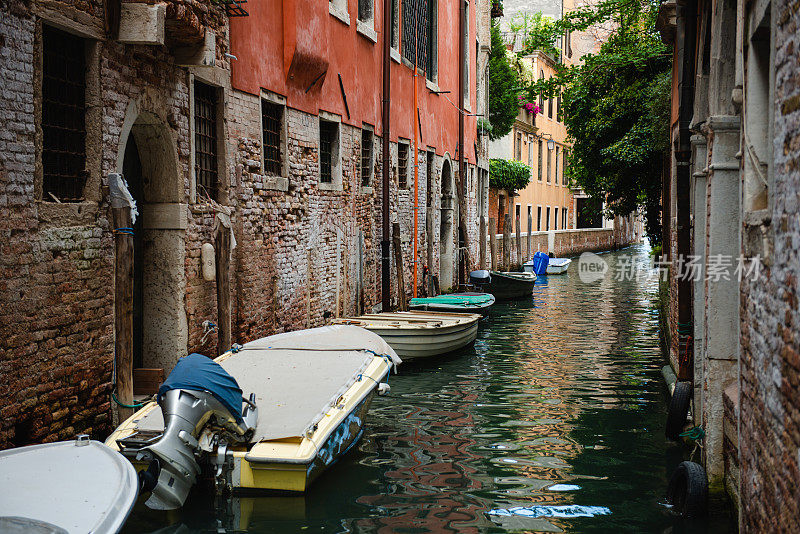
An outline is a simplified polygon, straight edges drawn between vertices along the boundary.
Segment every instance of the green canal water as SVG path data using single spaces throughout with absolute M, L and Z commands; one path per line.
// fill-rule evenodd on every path
M 648 249 L 637 246 L 600 256 L 610 265 L 606 278 L 588 285 L 580 282 L 575 261 L 566 275 L 539 278 L 532 300 L 496 304 L 473 346 L 453 355 L 423 364 L 404 364 L 390 380 L 391 394 L 374 400 L 361 442 L 316 482 L 305 497 L 232 498 L 216 503 L 209 497 L 194 493 L 184 509 L 170 513 L 149 511 L 140 502 L 126 525 L 125 532 L 372 532 L 391 533 L 460 532 L 664 532 L 730 532 L 733 527 L 727 516 L 688 524 L 676 518 L 663 503 L 670 472 L 689 452 L 665 440 L 666 393 L 660 371 L 664 363 L 660 352 L 656 306 L 657 273 L 649 269 Z M 641 267 L 639 280 L 615 280 L 618 268 L 632 265 Z M 564 511 L 566 505 L 583 512 L 583 517 L 553 517 L 553 511 Z

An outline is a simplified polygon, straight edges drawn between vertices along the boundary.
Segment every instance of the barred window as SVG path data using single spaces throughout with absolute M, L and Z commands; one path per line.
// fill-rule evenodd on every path
M 85 123 L 86 71 L 85 48 L 83 39 L 44 25 L 43 33 L 42 108 L 41 124 L 43 137 L 42 150 L 43 186 L 42 201 L 74 201 L 81 200 L 87 176 L 86 167 L 86 127 Z
M 198 188 L 201 194 L 207 194 L 213 199 L 217 200 L 218 186 L 218 160 L 217 113 L 217 89 L 212 86 L 196 81 L 194 85 L 195 139 L 195 174 Z
M 362 186 L 367 187 L 370 185 L 372 172 L 373 136 L 372 131 L 363 128 L 362 133 L 361 160 L 361 182 Z
M 427 38 L 427 17 L 428 13 L 427 6 L 428 0 L 404 0 L 401 2 L 402 12 L 402 54 L 404 58 L 420 67 L 426 66 Z
M 404 189 L 408 187 L 408 175 L 409 145 L 404 143 L 398 143 L 398 180 L 399 188 Z
M 338 124 L 334 122 L 328 121 L 320 120 L 320 183 L 333 183 L 333 153 L 338 131 Z
M 282 155 L 281 151 L 282 143 L 282 134 L 283 106 L 262 100 L 262 120 L 263 142 L 264 168 L 265 173 L 276 175 L 282 175 Z

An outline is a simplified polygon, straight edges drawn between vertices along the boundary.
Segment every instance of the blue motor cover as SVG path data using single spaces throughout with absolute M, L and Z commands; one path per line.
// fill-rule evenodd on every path
M 216 362 L 201 354 L 194 353 L 178 360 L 173 370 L 159 388 L 158 393 L 158 402 L 168 390 L 178 389 L 206 391 L 212 395 L 229 410 L 239 423 L 243 422 L 242 413 L 242 391 L 238 385 L 237 381 Z
M 534 255 L 533 260 L 533 270 L 536 275 L 545 275 L 547 268 L 549 264 L 549 256 L 545 253 L 541 251 L 537 251 Z

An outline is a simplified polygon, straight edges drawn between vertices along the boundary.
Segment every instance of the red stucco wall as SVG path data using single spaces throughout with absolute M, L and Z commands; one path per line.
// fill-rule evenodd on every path
M 237 60 L 232 61 L 232 87 L 257 96 L 262 88 L 285 96 L 289 107 L 315 114 L 322 110 L 341 115 L 344 123 L 359 127 L 364 123 L 375 126 L 376 134 L 381 132 L 383 0 L 375 0 L 375 29 L 379 40 L 375 43 L 356 31 L 357 1 L 349 0 L 350 24 L 345 24 L 329 12 L 328 2 L 321 0 L 263 0 L 247 4 L 250 16 L 230 19 L 230 47 Z M 417 78 L 422 133 L 419 148 L 434 147 L 439 155 L 447 153 L 455 159 L 458 139 L 458 111 L 454 105 L 458 99 L 459 42 L 458 37 L 459 4 L 456 0 L 440 0 L 438 7 L 438 89 L 451 93 L 438 95 L 426 87 L 424 77 Z M 391 60 L 391 140 L 413 137 L 412 69 Z M 475 82 L 476 78 L 475 1 L 470 3 L 469 73 L 470 114 L 476 111 Z M 476 134 L 475 117 L 467 116 L 465 122 L 465 152 L 470 163 L 476 163 L 473 148 Z M 340 73 L 351 115 L 348 119 L 338 79 Z M 323 71 L 327 62 L 327 71 L 323 79 L 306 92 L 317 73 Z

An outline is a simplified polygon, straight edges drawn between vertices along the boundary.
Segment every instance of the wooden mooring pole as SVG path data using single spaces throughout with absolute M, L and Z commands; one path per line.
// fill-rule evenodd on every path
M 392 223 L 392 235 L 396 269 L 398 296 L 398 310 L 403 311 L 407 310 L 406 303 L 406 296 L 404 282 L 404 275 L 402 255 L 400 231 L 399 223 Z
M 219 224 L 214 238 L 215 248 L 217 303 L 218 337 L 218 354 L 222 354 L 231 348 L 232 341 L 231 324 L 231 303 L 229 269 L 231 250 L 231 229 Z
M 130 207 L 112 208 L 115 244 L 115 357 L 116 381 L 114 385 L 118 402 L 129 406 L 133 404 L 133 289 L 134 267 L 134 240 Z M 133 409 L 118 405 L 119 422 L 123 421 L 133 414 Z
M 486 267 L 486 238 L 487 228 L 486 219 L 484 216 L 480 216 L 479 231 L 479 269 L 484 270 Z
M 524 258 L 521 245 L 521 221 L 519 217 L 516 217 L 515 220 L 516 241 L 517 263 L 520 267 L 524 262 Z
M 511 228 L 511 216 L 507 213 L 504 218 L 502 252 L 503 253 L 501 270 L 510 271 L 510 250 L 511 244 L 510 240 Z
M 497 257 L 496 226 L 496 222 L 494 218 L 489 218 L 489 228 L 488 230 L 489 234 L 490 258 L 490 264 L 491 270 L 496 270 L 497 264 Z

